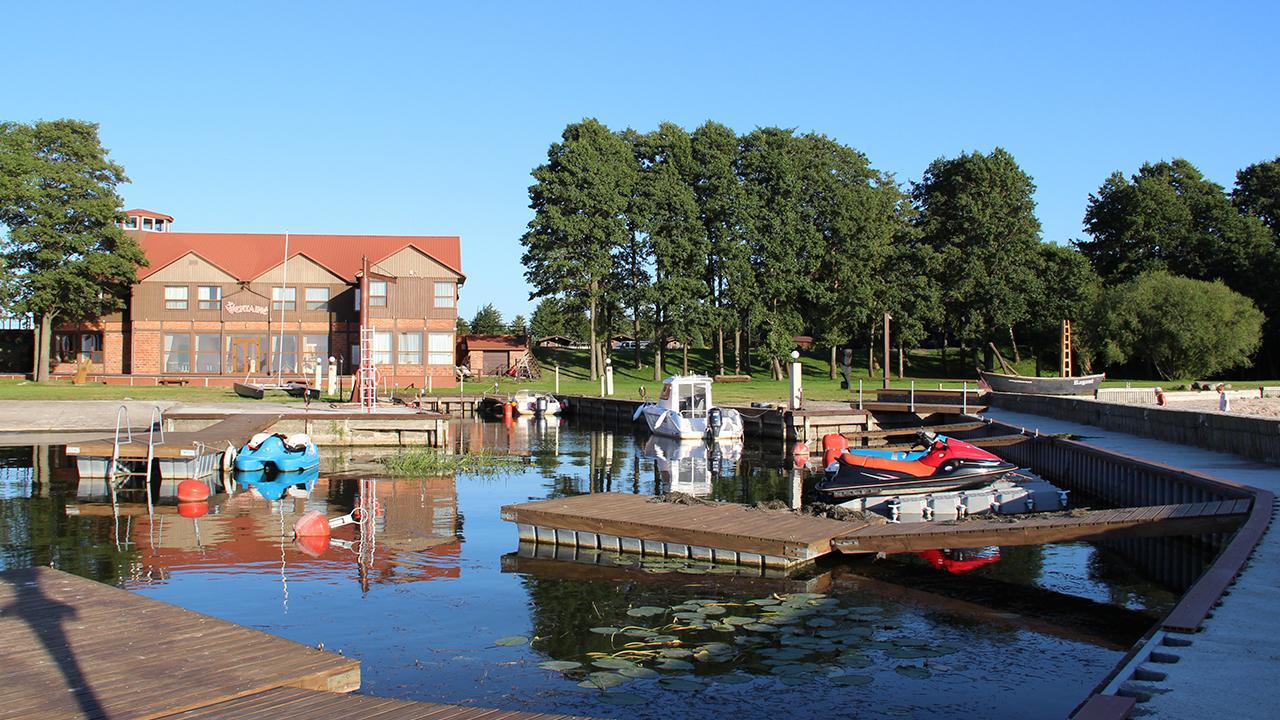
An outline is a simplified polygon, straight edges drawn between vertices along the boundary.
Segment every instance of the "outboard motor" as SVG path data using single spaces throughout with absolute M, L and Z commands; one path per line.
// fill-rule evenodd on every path
M 712 437 L 717 437 L 720 433 L 723 423 L 723 417 L 721 409 L 717 407 L 709 409 L 707 417 L 707 434 Z
M 536 398 L 535 411 L 537 415 L 544 415 L 548 407 L 548 402 L 546 396 L 540 395 Z

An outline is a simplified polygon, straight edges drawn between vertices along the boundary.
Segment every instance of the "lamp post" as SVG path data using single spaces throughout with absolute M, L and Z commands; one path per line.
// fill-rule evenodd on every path
M 794 350 L 791 352 L 790 377 L 789 407 L 792 411 L 799 409 L 802 403 L 802 381 L 801 364 L 799 361 L 800 353 Z

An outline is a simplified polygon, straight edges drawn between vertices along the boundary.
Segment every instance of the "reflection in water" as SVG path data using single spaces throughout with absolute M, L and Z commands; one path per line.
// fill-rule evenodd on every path
M 92 487 L 82 485 L 59 448 L 0 448 L 0 567 L 51 565 L 314 646 L 320 644 L 363 661 L 363 690 L 375 694 L 509 709 L 628 718 L 703 718 L 734 714 L 743 720 L 829 714 L 836 716 L 970 716 L 1039 717 L 1064 715 L 1118 659 L 1124 645 L 1143 631 L 1171 594 L 1142 579 L 1118 557 L 1087 544 L 999 549 L 1000 560 L 958 574 L 939 572 L 922 557 L 825 563 L 798 579 L 751 578 L 651 564 L 630 568 L 520 554 L 513 526 L 500 520 L 499 507 L 514 502 L 601 491 L 652 493 L 678 489 L 729 502 L 796 501 L 800 478 L 777 447 L 675 448 L 607 428 L 575 426 L 561 418 L 518 418 L 510 424 L 462 420 L 450 430 L 459 450 L 491 450 L 529 458 L 527 467 L 508 475 L 391 479 L 332 472 L 360 452 L 333 451 L 315 479 L 212 496 L 202 518 L 183 517 L 173 504 L 160 504 L 149 520 L 143 498 L 123 493 L 116 508 Z M 595 652 L 627 650 L 592 628 L 629 626 L 667 636 L 681 606 L 724 608 L 700 615 L 724 619 L 687 632 L 698 645 L 716 643 L 715 662 L 680 671 L 697 682 L 696 692 L 649 677 L 640 666 L 617 692 L 637 693 L 645 704 L 619 707 L 616 698 L 578 685 L 586 674 L 540 669 L 542 661 L 581 662 Z M 372 520 L 337 527 L 329 544 L 294 541 L 292 524 L 310 509 L 334 518 L 372 507 Z M 770 630 L 744 629 L 781 613 L 743 604 L 774 598 L 823 612 Z M 495 639 L 526 636 L 532 644 L 495 647 Z M 622 643 L 670 642 L 640 633 Z M 661 608 L 661 615 L 630 615 L 640 608 Z

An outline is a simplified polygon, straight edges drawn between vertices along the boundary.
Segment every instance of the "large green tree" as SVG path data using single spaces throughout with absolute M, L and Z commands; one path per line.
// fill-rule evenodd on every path
M 3 248 L 6 267 L 5 282 L 13 296 L 15 311 L 33 313 L 37 324 L 35 377 L 42 382 L 48 379 L 52 329 L 55 322 L 91 320 L 123 308 L 136 278 L 137 267 L 147 262 L 141 250 L 119 226 L 122 204 L 115 187 L 128 181 L 121 166 L 109 159 L 100 141 L 96 123 L 66 119 L 31 123 L 0 123 L 0 223 L 8 229 Z
M 1101 288 L 1100 280 L 1086 257 L 1073 247 L 1051 243 L 1041 243 L 1035 267 L 1036 281 L 1028 288 L 1034 310 L 1028 322 L 1028 338 L 1031 342 L 1039 373 L 1041 360 L 1051 356 L 1058 362 L 1062 320 L 1076 321 L 1073 327 L 1073 358 L 1081 366 L 1075 370 L 1089 368 L 1097 342 L 1098 333 L 1087 322 L 1094 310 Z
M 530 299 L 556 295 L 588 309 L 591 379 L 597 378 L 604 362 L 599 338 L 601 304 L 607 299 L 615 249 L 630 241 L 630 234 L 625 214 L 636 183 L 636 170 L 631 151 L 624 140 L 595 119 L 588 119 L 566 126 L 561 141 L 550 146 L 546 163 L 533 170 L 535 184 L 530 187 L 530 205 L 535 214 L 522 238 L 525 276 L 534 289 Z
M 1261 220 L 1272 232 L 1274 237 L 1280 242 L 1280 156 L 1272 160 L 1256 163 L 1241 170 L 1237 173 L 1235 186 L 1231 194 L 1232 201 L 1238 209 Z
M 1032 311 L 1026 289 L 1034 283 L 1041 228 L 1035 214 L 1034 183 L 1005 149 L 997 148 L 990 153 L 963 153 L 955 158 L 940 158 L 929 165 L 920 183 L 914 184 L 912 196 L 919 211 L 917 226 L 921 241 L 936 251 L 946 331 L 970 347 L 984 345 L 1028 318 Z
M 1103 360 L 1110 363 L 1141 362 L 1164 379 L 1195 379 L 1247 364 L 1260 344 L 1263 316 L 1249 299 L 1220 282 L 1199 281 L 1154 270 L 1104 291 L 1095 323 L 1100 327 L 1102 340 L 1099 349 Z
M 500 312 L 491 302 L 479 307 L 469 323 L 470 333 L 480 335 L 493 335 L 504 334 L 507 330 L 507 326 Z

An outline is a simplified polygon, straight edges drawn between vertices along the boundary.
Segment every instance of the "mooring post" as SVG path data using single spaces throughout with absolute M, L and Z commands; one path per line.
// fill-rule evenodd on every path
M 915 388 L 915 382 L 913 379 L 910 384 L 910 389 L 909 408 L 911 412 L 915 413 L 915 404 L 914 400 Z
M 962 414 L 967 414 L 967 381 L 962 384 Z
M 554 386 L 556 395 L 560 393 L 560 372 L 558 362 L 555 366 L 555 382 Z
M 798 351 L 791 351 L 790 376 L 789 409 L 793 411 L 800 409 L 802 402 L 802 382 L 801 363 L 798 361 L 800 356 Z
M 605 395 L 610 396 L 614 395 L 613 370 L 611 362 L 611 358 L 606 358 L 605 363 L 604 385 L 605 389 Z
M 863 409 L 863 380 L 859 379 L 858 384 L 858 395 L 857 406 L 859 410 Z

